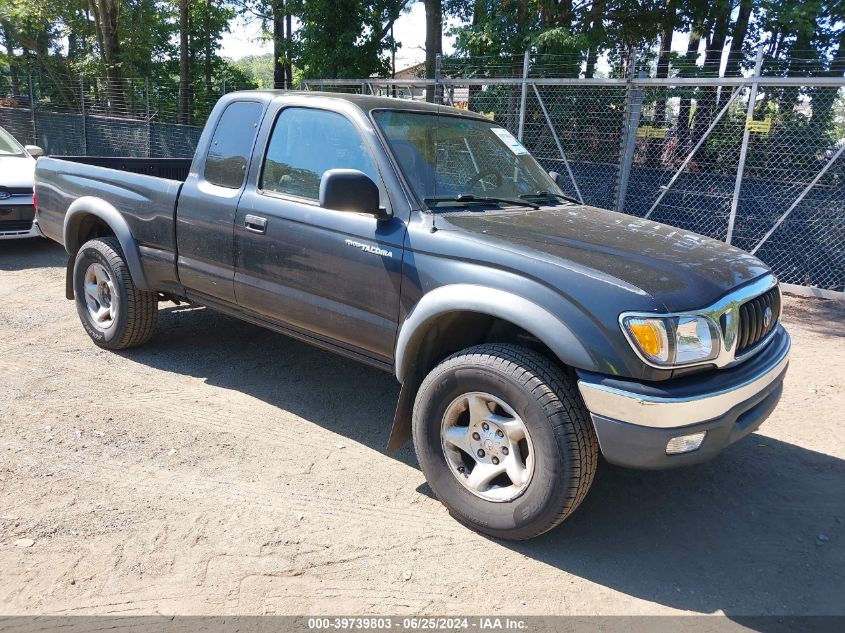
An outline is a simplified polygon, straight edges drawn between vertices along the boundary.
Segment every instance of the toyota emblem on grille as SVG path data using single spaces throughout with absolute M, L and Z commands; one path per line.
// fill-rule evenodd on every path
M 764 311 L 763 316 L 763 322 L 764 328 L 768 328 L 771 322 L 773 314 L 771 307 L 767 306 Z
M 12 194 L 9 191 L 5 190 L 0 190 L 0 200 L 5 200 L 11 198 Z

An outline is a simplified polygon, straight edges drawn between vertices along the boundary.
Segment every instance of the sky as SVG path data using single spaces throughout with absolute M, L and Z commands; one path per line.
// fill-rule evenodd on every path
M 423 62 L 425 58 L 424 46 L 425 36 L 425 14 L 423 2 L 413 2 L 410 10 L 402 14 L 394 25 L 394 34 L 401 47 L 397 50 L 396 65 L 398 70 Z M 261 25 L 257 20 L 248 25 L 238 18 L 232 25 L 231 33 L 224 34 L 221 43 L 221 56 L 237 59 L 249 55 L 259 55 L 272 52 L 272 42 L 261 40 Z M 448 54 L 452 52 L 454 38 L 444 35 L 443 40 L 444 53 Z

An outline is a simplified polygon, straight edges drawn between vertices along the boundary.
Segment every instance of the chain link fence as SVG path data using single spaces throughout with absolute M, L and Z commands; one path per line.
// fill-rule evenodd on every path
M 710 77 L 668 64 L 659 78 L 659 62 L 633 56 L 605 63 L 602 78 L 584 78 L 581 60 L 537 56 L 489 61 L 442 58 L 435 79 L 307 80 L 304 89 L 372 94 L 424 100 L 428 90 L 437 102 L 483 113 L 515 134 L 544 167 L 564 175 L 566 193 L 591 205 L 618 210 L 712 237 L 751 251 L 769 264 L 784 284 L 813 288 L 822 295 L 845 299 L 845 76 L 828 73 L 816 59 L 810 77 L 782 77 L 789 69 L 759 54 L 754 68 L 739 69 L 732 77 Z
M 510 58 L 440 59 L 435 78 L 335 80 L 305 80 L 302 89 L 360 93 L 439 102 L 483 113 L 517 135 L 544 167 L 564 175 L 567 193 L 590 204 L 666 223 L 731 243 L 756 254 L 769 264 L 784 283 L 817 289 L 823 296 L 845 297 L 845 79 L 824 70 L 832 64 L 784 65 L 759 55 L 755 68 L 737 69 L 733 77 L 707 77 L 707 72 L 630 54 L 606 60 L 595 78 L 586 78 L 581 57 L 532 56 Z M 22 142 L 41 145 L 48 154 L 153 157 L 191 157 L 208 114 L 222 93 L 252 86 L 192 85 L 188 110 L 180 109 L 180 87 L 137 80 L 110 82 L 102 78 L 60 82 L 34 75 L 15 78 L 0 76 L 0 123 Z
M 0 124 L 23 143 L 40 145 L 49 155 L 77 155 L 190 158 L 199 139 L 203 125 L 215 103 L 224 93 L 254 86 L 210 85 L 199 84 L 191 87 L 187 99 L 188 107 L 180 112 L 180 90 L 178 85 L 159 85 L 143 79 L 127 79 L 115 81 L 104 78 L 80 78 L 76 80 L 55 80 L 36 74 L 20 77 L 0 76 Z

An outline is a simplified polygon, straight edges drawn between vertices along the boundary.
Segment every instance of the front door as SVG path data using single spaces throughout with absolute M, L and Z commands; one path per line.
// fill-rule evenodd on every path
M 271 131 L 257 183 L 249 183 L 241 199 L 235 224 L 235 284 L 238 303 L 249 310 L 332 343 L 386 363 L 392 359 L 398 317 L 405 222 L 397 217 L 382 222 L 369 215 L 323 209 L 318 204 L 320 179 L 325 171 L 335 168 L 357 169 L 367 174 L 380 186 L 382 206 L 390 204 L 369 147 L 352 121 L 338 112 L 302 107 L 282 108 Z

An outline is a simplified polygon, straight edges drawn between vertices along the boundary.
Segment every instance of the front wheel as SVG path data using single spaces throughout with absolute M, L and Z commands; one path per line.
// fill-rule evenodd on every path
M 456 353 L 437 366 L 423 381 L 415 402 L 413 418 L 414 443 L 420 465 L 434 493 L 460 522 L 494 537 L 515 540 L 528 539 L 548 531 L 566 519 L 583 500 L 594 478 L 598 456 L 598 445 L 590 419 L 573 380 L 558 366 L 539 353 L 514 345 L 484 344 Z
M 106 349 L 119 350 L 137 346 L 147 342 L 153 334 L 158 310 L 158 300 L 155 293 L 139 290 L 134 284 L 119 243 L 115 237 L 103 237 L 86 242 L 77 253 L 73 273 L 73 284 L 77 311 L 84 328 L 95 344 Z

